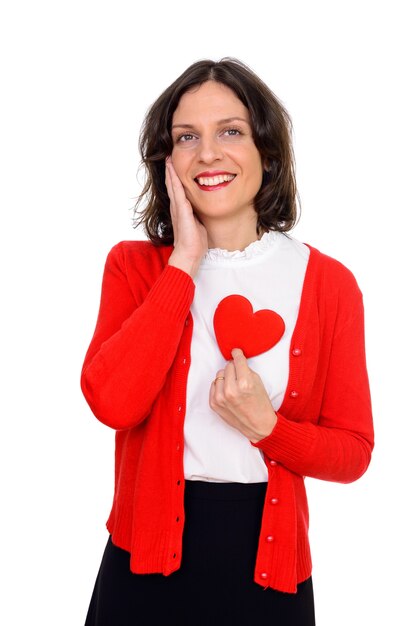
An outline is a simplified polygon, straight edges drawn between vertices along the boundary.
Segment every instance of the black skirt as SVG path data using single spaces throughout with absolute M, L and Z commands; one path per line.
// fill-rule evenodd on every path
M 85 626 L 242 626 L 269 624 L 271 626 L 315 626 L 313 589 L 311 578 L 298 585 L 297 594 L 283 593 L 269 588 L 265 589 L 253 581 L 255 563 L 266 487 L 266 483 L 211 483 L 200 481 L 185 481 L 185 520 L 181 569 L 168 576 L 160 574 L 133 574 L 129 567 L 130 554 L 113 545 L 110 537 L 106 546 L 91 600 Z

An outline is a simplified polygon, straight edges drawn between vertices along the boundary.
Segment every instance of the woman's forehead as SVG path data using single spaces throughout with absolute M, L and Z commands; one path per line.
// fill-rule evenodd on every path
M 184 127 L 205 121 L 207 123 L 219 123 L 225 120 L 239 119 L 249 122 L 249 114 L 248 110 L 231 89 L 225 85 L 212 81 L 207 81 L 201 85 L 188 91 L 183 94 L 173 115 L 173 126 L 178 125 Z

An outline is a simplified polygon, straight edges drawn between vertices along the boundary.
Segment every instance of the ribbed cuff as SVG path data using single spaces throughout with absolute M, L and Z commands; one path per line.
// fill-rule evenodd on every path
M 170 265 L 167 265 L 147 295 L 147 302 L 169 312 L 176 318 L 183 318 L 187 315 L 194 297 L 195 285 L 190 275 L 180 269 Z
M 311 423 L 300 423 L 289 420 L 280 414 L 278 414 L 278 420 L 271 434 L 256 443 L 252 443 L 253 446 L 262 450 L 269 458 L 277 460 L 285 465 L 289 463 L 293 464 L 307 458 L 316 437 L 315 428 Z

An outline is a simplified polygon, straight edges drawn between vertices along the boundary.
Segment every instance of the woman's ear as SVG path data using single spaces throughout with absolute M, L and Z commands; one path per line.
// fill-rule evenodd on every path
M 265 157 L 263 164 L 263 168 L 265 172 L 270 172 L 271 168 L 271 166 L 270 161 L 266 158 Z

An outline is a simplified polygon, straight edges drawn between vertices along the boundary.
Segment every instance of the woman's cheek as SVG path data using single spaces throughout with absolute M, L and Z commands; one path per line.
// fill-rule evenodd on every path
M 186 174 L 188 167 L 188 165 L 182 157 L 182 154 L 180 153 L 174 148 L 171 157 L 173 166 L 177 175 L 182 183 L 184 187 L 187 187 L 187 178 Z

